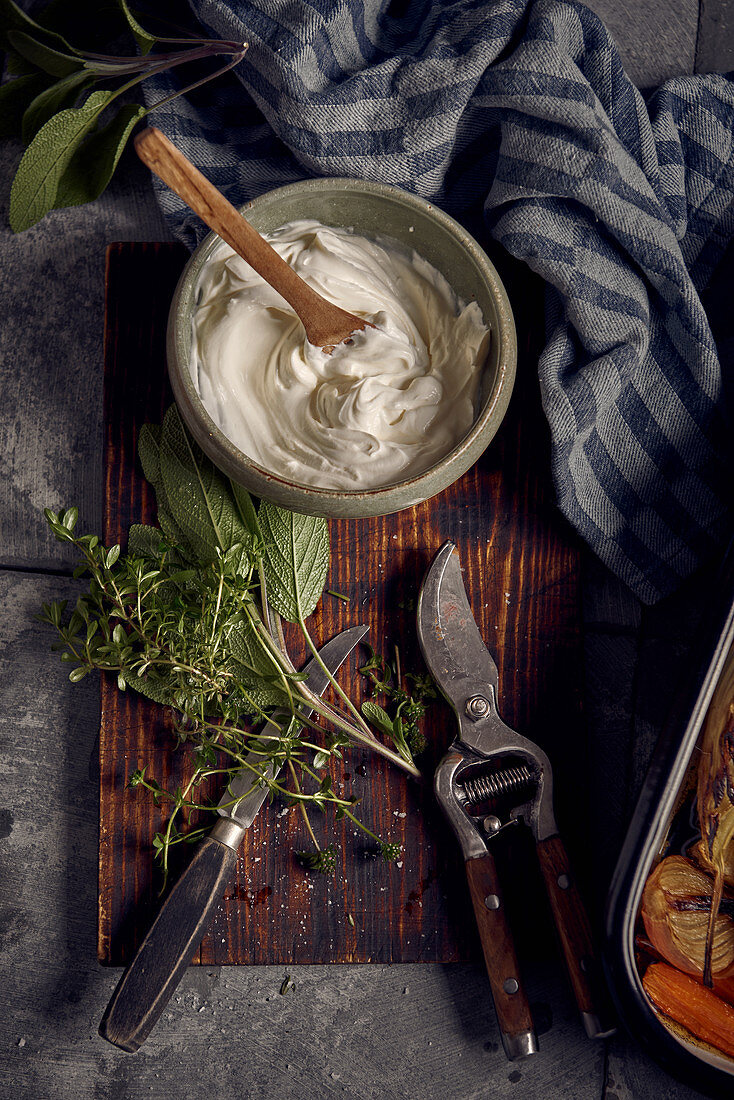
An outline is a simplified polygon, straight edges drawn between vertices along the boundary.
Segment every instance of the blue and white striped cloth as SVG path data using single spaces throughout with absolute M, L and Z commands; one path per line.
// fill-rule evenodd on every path
M 528 263 L 548 283 L 546 347 L 539 362 L 540 387 L 552 438 L 553 474 L 560 508 L 603 561 L 646 603 L 663 596 L 728 538 L 732 525 L 732 430 L 719 354 L 700 296 L 734 235 L 734 86 L 723 75 L 672 79 L 645 102 L 625 74 L 607 30 L 590 10 L 568 0 L 413 0 L 191 0 L 197 16 L 216 37 L 249 41 L 251 49 L 234 73 L 154 112 L 152 118 L 236 204 L 268 189 L 310 175 L 338 175 L 390 182 L 441 205 L 461 221 L 483 204 L 487 229 L 509 252 Z M 158 189 L 163 210 L 176 235 L 193 244 L 202 228 L 170 191 Z M 151 100 L 174 90 L 168 74 L 158 77 Z

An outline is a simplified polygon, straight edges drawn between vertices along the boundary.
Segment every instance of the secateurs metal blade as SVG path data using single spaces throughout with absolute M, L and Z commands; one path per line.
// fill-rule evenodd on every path
M 537 1052 L 538 1043 L 519 968 L 490 841 L 512 823 L 522 821 L 530 828 L 536 843 L 539 861 L 574 994 L 588 1035 L 598 1039 L 614 1033 L 601 1024 L 592 987 L 595 967 L 589 924 L 554 817 L 552 794 L 552 771 L 547 755 L 534 743 L 514 731 L 501 719 L 498 708 L 498 671 L 474 621 L 462 579 L 458 552 L 453 542 L 446 542 L 437 554 L 423 582 L 418 607 L 418 635 L 427 666 L 456 715 L 460 731 L 435 772 L 435 794 L 459 840 L 465 860 L 469 886 L 506 1055 L 512 1060 Z

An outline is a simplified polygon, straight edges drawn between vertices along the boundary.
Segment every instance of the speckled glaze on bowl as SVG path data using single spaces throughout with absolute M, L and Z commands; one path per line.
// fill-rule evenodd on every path
M 297 219 L 312 218 L 331 226 L 351 228 L 367 236 L 387 236 L 416 251 L 441 272 L 465 303 L 476 299 L 491 330 L 490 349 L 483 376 L 478 417 L 466 437 L 440 461 L 418 476 L 379 488 L 353 491 L 321 489 L 296 483 L 255 463 L 229 441 L 204 408 L 190 373 L 191 321 L 195 303 L 195 289 L 201 270 L 220 239 L 213 233 L 207 236 L 188 261 L 174 295 L 168 322 L 167 357 L 172 389 L 183 420 L 202 449 L 223 472 L 255 494 L 303 514 L 355 518 L 389 514 L 419 503 L 447 488 L 474 463 L 492 440 L 505 414 L 513 388 L 516 365 L 516 336 L 512 311 L 502 282 L 485 253 L 459 224 L 429 203 L 391 186 L 347 179 L 329 178 L 299 182 L 268 192 L 241 209 L 243 214 L 259 232 L 268 232 Z

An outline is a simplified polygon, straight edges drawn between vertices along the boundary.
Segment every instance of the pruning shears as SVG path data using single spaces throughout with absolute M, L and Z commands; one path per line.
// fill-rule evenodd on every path
M 601 1039 L 615 1032 L 600 1022 L 595 964 L 589 922 L 553 815 L 552 772 L 548 757 L 539 746 L 511 729 L 501 718 L 498 709 L 498 669 L 475 623 L 464 587 L 457 548 L 450 540 L 439 550 L 424 579 L 418 605 L 418 637 L 427 666 L 458 719 L 458 733 L 435 772 L 435 794 L 455 832 L 463 852 L 470 891 L 505 1051 L 510 1061 L 538 1052 L 538 1043 L 521 976 L 491 844 L 493 838 L 515 822 L 522 821 L 532 832 L 544 881 L 570 980 L 587 1035 Z

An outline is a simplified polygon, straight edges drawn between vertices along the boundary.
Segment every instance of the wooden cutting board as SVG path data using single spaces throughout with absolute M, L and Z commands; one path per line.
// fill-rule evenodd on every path
M 526 275 L 511 292 L 520 346 L 518 381 L 508 417 L 487 452 L 460 481 L 433 500 L 394 516 L 358 521 L 331 521 L 332 556 L 327 586 L 350 597 L 348 603 L 326 595 L 312 618 L 312 633 L 319 642 L 350 625 L 369 621 L 371 645 L 387 656 L 398 646 L 405 669 L 421 669 L 413 615 L 421 580 L 435 552 L 448 537 L 457 542 L 474 613 L 499 667 L 501 712 L 508 723 L 542 744 L 555 766 L 556 805 L 571 848 L 583 865 L 583 736 L 580 719 L 579 549 L 555 508 L 549 477 L 547 431 L 539 407 L 536 366 L 543 321 L 538 288 Z M 340 859 L 334 876 L 307 875 L 292 853 L 309 845 L 298 812 L 265 805 L 243 843 L 234 878 L 194 961 L 202 964 L 457 961 L 480 957 L 459 849 L 433 798 L 429 776 L 455 732 L 451 712 L 440 702 L 425 723 L 429 746 L 422 763 L 428 780 L 422 787 L 364 750 L 350 751 L 336 773 L 336 785 L 359 797 L 358 814 L 375 833 L 405 845 L 400 867 L 377 859 L 349 822 L 314 818 L 321 837 L 336 840 Z M 105 362 L 105 542 L 124 542 L 130 523 L 155 521 L 155 501 L 142 476 L 136 454 L 138 432 L 145 421 L 158 422 L 171 399 L 166 379 L 164 345 L 168 307 L 187 254 L 178 245 L 114 244 L 107 256 Z M 125 964 L 150 923 L 158 902 L 159 872 L 154 869 L 151 840 L 164 819 L 145 791 L 125 789 L 132 770 L 143 766 L 164 785 L 175 786 L 187 770 L 185 755 L 176 749 L 166 712 L 130 692 L 120 693 L 111 677 L 103 681 L 100 743 L 99 960 L 106 964 Z M 367 694 L 354 659 L 343 680 L 353 697 Z M 518 874 L 520 899 L 529 899 L 528 873 Z

